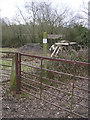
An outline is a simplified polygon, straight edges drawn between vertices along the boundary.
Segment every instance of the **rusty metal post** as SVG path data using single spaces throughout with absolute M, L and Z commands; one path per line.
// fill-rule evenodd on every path
M 18 86 L 20 88 L 18 88 L 20 92 L 21 82 L 21 55 L 22 54 L 18 53 Z
M 71 100 L 70 111 L 72 112 L 73 99 L 74 93 L 74 89 L 75 85 L 74 87 L 75 79 L 76 67 L 76 63 L 74 63 L 74 68 L 73 69 L 74 73 L 74 77 L 72 83 L 72 96 Z
M 16 77 L 16 93 L 20 92 L 19 91 L 18 82 L 18 53 L 15 53 L 15 65 Z

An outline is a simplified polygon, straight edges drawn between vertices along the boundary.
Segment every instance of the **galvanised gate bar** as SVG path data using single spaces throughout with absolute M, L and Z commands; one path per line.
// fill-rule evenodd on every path
M 88 93 L 90 93 L 90 92 L 88 89 L 88 67 L 90 64 L 90 63 L 81 62 L 73 61 L 68 60 L 51 58 L 25 54 L 16 52 L 18 53 L 9 52 L 9 54 L 14 54 L 15 58 L 16 76 L 16 91 L 17 93 L 24 92 L 33 96 L 50 104 L 73 115 L 77 117 L 87 118 L 88 116 L 88 101 L 89 101 L 88 97 Z M 80 107 L 80 109 L 83 109 L 87 112 L 83 114 L 79 112 L 78 112 L 76 106 Z M 44 62 L 45 60 L 47 64 L 47 68 L 44 67 Z

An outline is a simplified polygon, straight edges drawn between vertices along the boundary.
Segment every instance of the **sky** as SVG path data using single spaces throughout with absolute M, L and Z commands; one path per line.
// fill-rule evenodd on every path
M 6 17 L 10 19 L 14 17 L 17 11 L 17 7 L 15 6 L 18 6 L 22 9 L 24 6 L 25 0 L 0 0 L 0 7 L 1 15 L 2 19 L 4 17 Z M 58 7 L 59 9 L 59 6 L 63 6 L 61 7 L 67 6 L 71 8 L 72 8 L 73 11 L 77 11 L 80 10 L 80 9 L 82 5 L 82 1 L 83 1 L 88 5 L 89 0 L 50 0 L 52 3 L 53 7 Z M 43 1 L 47 1 L 49 0 L 45 0 Z M 40 1 L 42 0 L 38 0 Z

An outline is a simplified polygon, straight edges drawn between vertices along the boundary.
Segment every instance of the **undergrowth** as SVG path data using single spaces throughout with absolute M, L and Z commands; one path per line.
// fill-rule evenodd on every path
M 42 70 L 42 73 L 40 69 L 37 69 L 22 65 L 22 71 L 29 72 L 30 74 L 32 74 L 30 73 L 35 74 L 41 77 L 42 78 L 38 78 L 34 76 L 29 75 L 25 75 L 26 77 L 31 79 L 32 81 L 33 79 L 39 82 L 43 82 L 42 83 L 57 87 L 57 84 L 46 79 L 43 78 L 47 78 L 53 80 L 64 82 L 69 82 L 67 81 L 73 79 L 72 77 L 65 75 L 53 73 L 54 72 L 48 71 L 46 73 L 46 70 Z M 88 76 L 88 68 L 83 66 L 77 66 L 75 69 L 74 66 L 72 64 L 60 62 L 52 61 L 50 61 L 48 59 L 47 64 L 47 69 L 60 72 L 71 74 L 75 74 L 81 76 Z M 82 48 L 84 49 L 81 49 L 78 51 L 73 50 L 63 51 L 63 53 L 59 53 L 61 54 L 57 57 L 54 58 L 69 60 L 77 61 L 86 62 L 88 61 L 88 52 L 87 48 Z M 38 62 L 36 62 L 38 61 L 33 59 L 31 62 L 31 60 L 27 62 L 28 61 L 23 61 L 27 63 L 26 64 L 34 66 L 41 67 L 40 65 L 40 61 Z M 13 62 L 9 61 L 6 61 L 2 60 L 2 64 L 12 65 L 10 64 Z M 39 87 L 41 86 L 32 82 L 29 82 L 30 84 L 35 86 Z M 43 60 L 43 66 L 42 66 L 44 69 L 44 62 Z M 31 87 L 30 87 L 30 88 L 34 89 Z M 23 80 L 26 81 L 28 80 Z

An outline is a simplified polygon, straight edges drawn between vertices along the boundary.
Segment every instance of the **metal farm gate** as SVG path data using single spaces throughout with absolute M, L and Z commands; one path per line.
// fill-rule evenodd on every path
M 73 61 L 68 60 L 51 58 L 25 54 L 24 53 L 10 52 L 6 52 L 9 54 L 13 54 L 13 55 L 15 58 L 15 62 L 16 80 L 16 91 L 17 93 L 24 92 L 33 96 L 50 104 L 60 109 L 61 110 L 63 110 L 72 115 L 77 117 L 88 118 L 88 93 L 90 93 L 90 92 L 88 89 L 88 65 L 90 65 L 89 63 Z M 7 67 L 11 67 L 12 66 L 7 65 Z M 5 64 L 2 64 L 2 66 L 5 66 Z M 5 61 L 5 58 L 2 58 L 2 60 L 4 59 Z M 80 109 L 79 111 L 76 109 Z

